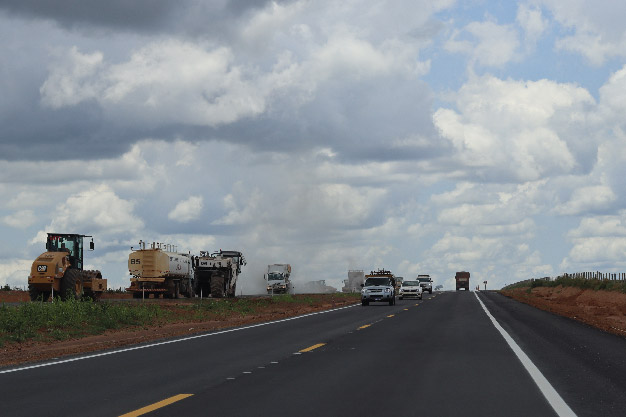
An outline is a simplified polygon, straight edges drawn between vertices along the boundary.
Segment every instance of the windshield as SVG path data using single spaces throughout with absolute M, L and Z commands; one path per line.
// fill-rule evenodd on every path
M 270 272 L 268 275 L 268 280 L 282 280 L 283 278 L 283 277 L 282 273 L 274 272 Z
M 367 286 L 383 286 L 390 285 L 390 278 L 384 277 L 377 278 L 379 277 L 375 278 L 367 278 L 364 285 Z
M 430 282 L 430 278 L 418 278 L 418 281 L 421 282 Z
M 403 287 L 408 286 L 419 286 L 419 282 L 417 281 L 404 281 L 402 285 Z

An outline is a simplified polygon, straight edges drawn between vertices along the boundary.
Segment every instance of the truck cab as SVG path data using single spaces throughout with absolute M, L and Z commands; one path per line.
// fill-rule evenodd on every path
M 290 280 L 291 268 L 290 264 L 274 264 L 268 265 L 267 272 L 264 277 L 267 282 L 267 294 L 273 294 L 290 293 L 292 284 Z
M 362 286 L 361 295 L 362 306 L 367 306 L 371 302 L 388 302 L 390 306 L 395 304 L 396 284 L 395 278 L 391 272 L 383 270 L 376 271 L 373 271 L 366 276 L 365 282 Z

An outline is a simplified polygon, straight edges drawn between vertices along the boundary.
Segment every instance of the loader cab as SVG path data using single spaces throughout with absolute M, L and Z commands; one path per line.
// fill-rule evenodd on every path
M 68 252 L 71 266 L 80 270 L 83 270 L 83 237 L 92 237 L 90 236 L 75 234 L 70 234 L 48 233 L 46 245 L 46 249 L 51 252 Z M 89 244 L 89 249 L 92 250 L 94 249 L 93 239 Z

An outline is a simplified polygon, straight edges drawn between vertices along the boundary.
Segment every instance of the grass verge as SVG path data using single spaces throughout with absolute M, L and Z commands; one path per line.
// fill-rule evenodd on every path
M 125 302 L 98 302 L 75 300 L 61 301 L 56 299 L 54 303 L 29 302 L 14 306 L 0 305 L 0 347 L 5 343 L 20 343 L 31 340 L 44 341 L 64 340 L 103 333 L 110 329 L 157 326 L 167 323 L 180 322 L 190 322 L 208 320 L 225 320 L 231 317 L 243 317 L 256 314 L 262 311 L 296 311 L 298 305 L 312 306 L 317 304 L 326 305 L 334 300 L 359 300 L 359 294 L 337 294 L 299 295 L 283 294 L 268 298 L 246 298 L 194 300 L 190 303 L 175 303 L 169 304 Z

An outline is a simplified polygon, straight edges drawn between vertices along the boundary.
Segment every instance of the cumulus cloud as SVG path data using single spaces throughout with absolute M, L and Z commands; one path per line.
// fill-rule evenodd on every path
M 173 210 L 169 212 L 168 217 L 170 219 L 179 222 L 187 222 L 198 219 L 202 212 L 203 204 L 203 200 L 202 196 L 190 196 L 187 200 L 181 201 L 177 204 Z
M 539 38 L 545 33 L 548 28 L 549 23 L 543 16 L 540 8 L 536 7 L 532 7 L 526 4 L 520 4 L 517 11 L 516 21 L 523 30 L 525 36 L 525 40 L 528 49 L 534 47 Z
M 33 260 L 16 259 L 10 261 L 0 262 L 0 286 L 9 285 L 11 288 L 16 286 L 22 289 L 27 289 L 27 278 L 30 273 Z
M 509 25 L 500 25 L 491 21 L 473 22 L 464 27 L 463 30 L 458 30 L 454 31 L 450 39 L 446 42 L 445 47 L 450 52 L 466 54 L 470 56 L 470 66 L 476 65 L 490 67 L 500 67 L 515 59 L 515 53 L 519 46 L 519 41 L 517 33 L 514 28 Z
M 21 210 L 11 215 L 5 216 L 1 219 L 5 224 L 9 226 L 22 229 L 27 228 L 35 223 L 36 219 L 33 210 Z
M 55 210 L 51 223 L 46 228 L 45 232 L 74 233 L 95 233 L 111 235 L 118 234 L 125 234 L 143 228 L 143 221 L 133 213 L 134 204 L 130 201 L 118 197 L 111 187 L 105 184 L 99 184 L 88 190 L 69 196 L 66 201 Z M 45 242 L 45 234 L 42 230 L 33 242 L 41 241 L 42 235 Z
M 549 175 L 578 172 L 590 166 L 593 161 L 594 147 L 582 130 L 576 134 L 572 126 L 583 125 L 587 108 L 594 105 L 595 101 L 585 89 L 572 85 L 555 83 L 549 80 L 529 81 L 502 80 L 488 75 L 472 79 L 459 90 L 455 100 L 457 110 L 441 108 L 434 112 L 433 119 L 443 137 L 450 141 L 456 151 L 456 157 L 461 164 L 472 169 L 477 177 L 498 181 L 529 181 L 541 179 Z
M 572 245 L 567 257 L 563 259 L 560 266 L 564 271 L 573 272 L 588 270 L 597 270 L 605 268 L 609 271 L 621 271 L 626 265 L 624 254 L 626 250 L 626 211 L 621 209 L 618 213 L 611 215 L 602 215 L 594 217 L 587 216 L 582 218 L 578 226 L 566 234 Z
M 554 208 L 558 213 L 566 215 L 575 215 L 584 214 L 591 211 L 601 212 L 609 208 L 616 199 L 616 195 L 611 188 L 605 185 L 599 185 L 595 186 L 588 186 L 576 189 L 572 194 L 570 199 L 562 205 Z
M 621 18 L 626 12 L 626 4 L 609 0 L 602 0 L 591 2 L 580 0 L 561 1 L 557 0 L 537 0 L 536 2 L 549 10 L 560 24 L 574 32 L 573 34 L 563 36 L 557 40 L 556 46 L 561 49 L 581 54 L 593 65 L 601 65 L 609 58 L 626 56 L 626 31 Z

